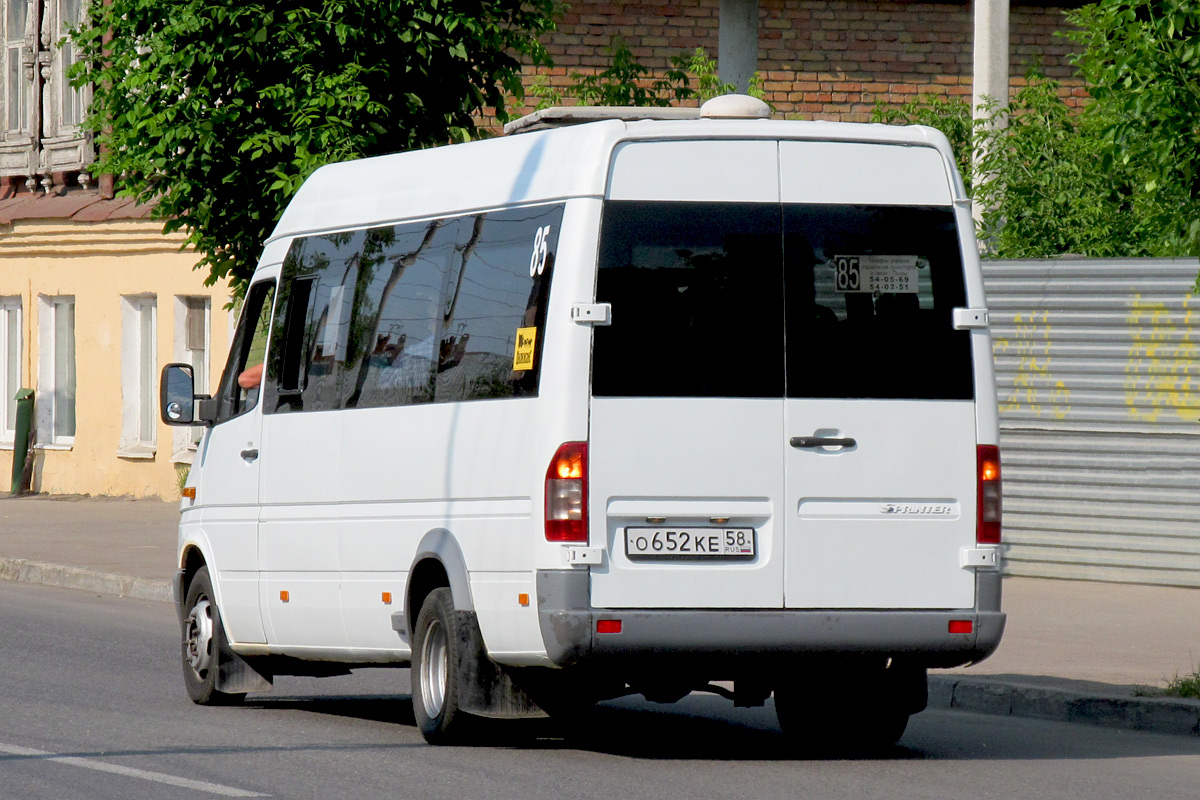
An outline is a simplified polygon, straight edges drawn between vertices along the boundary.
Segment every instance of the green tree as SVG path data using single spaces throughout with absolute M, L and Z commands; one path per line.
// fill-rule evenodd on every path
M 689 77 L 677 63 L 661 78 L 651 79 L 651 69 L 638 61 L 625 42 L 618 36 L 610 41 L 609 55 L 613 61 L 602 70 L 589 74 L 576 71 L 569 74 L 572 84 L 567 93 L 582 106 L 669 106 L 672 102 L 690 99 L 695 95 L 689 85 Z M 530 93 L 541 98 L 539 108 L 561 104 L 565 92 L 551 87 L 543 78 L 535 81 Z
M 1095 101 L 1089 112 L 1103 120 L 1104 147 L 1102 156 L 1105 167 L 1126 166 L 1137 170 L 1143 179 L 1141 189 L 1147 196 L 1147 213 L 1158 232 L 1155 249 L 1165 254 L 1194 255 L 1200 252 L 1200 34 L 1200 4 L 1194 0 L 1100 0 L 1068 14 L 1068 19 L 1079 28 L 1068 35 L 1083 48 L 1076 61 Z
M 1005 258 L 1046 257 L 1069 253 L 1098 257 L 1173 255 L 1160 234 L 1163 194 L 1145 191 L 1146 175 L 1138 164 L 1103 158 L 1110 145 L 1105 133 L 1110 123 L 1098 110 L 1084 115 L 1066 105 L 1060 84 L 1031 70 L 1026 85 L 1015 94 L 1006 108 L 987 105 L 981 120 L 972 123 L 968 101 L 924 95 L 902 106 L 876 105 L 871 121 L 893 124 L 925 124 L 942 130 L 950 140 L 973 202 L 983 211 L 979 235 L 993 256 Z
M 987 108 L 990 116 L 976 128 L 973 199 L 982 210 L 981 235 L 991 252 L 1002 258 L 1030 258 L 1072 253 L 1096 257 L 1157 255 L 1147 218 L 1148 198 L 1140 191 L 1137 173 L 1130 165 L 1118 164 L 1105 168 L 1102 160 L 1104 119 L 1095 115 L 1081 115 L 1068 107 L 1059 94 L 1060 84 L 1031 73 L 1028 84 L 1015 93 L 1007 109 Z
M 75 85 L 92 83 L 94 94 L 87 121 L 100 146 L 95 171 L 120 176 L 122 192 L 151 202 L 166 231 L 184 230 L 211 282 L 227 276 L 238 287 L 251 276 L 262 244 L 300 183 L 319 166 L 335 161 L 424 147 L 472 137 L 480 110 L 490 106 L 505 120 L 505 94 L 522 97 L 521 58 L 540 64 L 549 61 L 537 37 L 552 28 L 558 0 L 284 0 L 108 0 L 90 4 L 90 22 L 72 37 L 82 57 L 72 74 Z
M 659 78 L 652 78 L 652 69 L 640 63 L 621 37 L 613 37 L 609 49 L 611 64 L 595 73 L 570 72 L 570 85 L 565 88 L 551 86 L 546 75 L 534 76 L 529 94 L 539 99 L 537 109 L 560 105 L 569 99 L 582 106 L 613 106 L 666 107 L 676 103 L 692 101 L 703 102 L 714 97 L 736 91 L 736 86 L 722 81 L 717 73 L 717 65 L 702 48 L 672 56 L 669 61 L 670 67 Z M 751 79 L 748 94 L 763 99 L 760 75 L 756 72 Z

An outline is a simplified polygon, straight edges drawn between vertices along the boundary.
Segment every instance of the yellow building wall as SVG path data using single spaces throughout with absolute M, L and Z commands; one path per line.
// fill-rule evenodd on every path
M 180 498 L 173 452 L 173 429 L 157 421 L 156 448 L 152 457 L 122 457 L 119 452 L 122 430 L 122 295 L 156 295 L 156 369 L 176 360 L 176 296 L 210 297 L 208 342 L 209 387 L 216 386 L 228 352 L 230 327 L 228 284 L 203 285 L 207 272 L 194 270 L 196 253 L 182 250 L 183 235 L 163 235 L 160 222 L 132 220 L 89 224 L 58 221 L 52 223 L 18 222 L 0 233 L 0 295 L 22 297 L 23 387 L 39 389 L 39 296 L 71 295 L 75 297 L 76 431 L 73 444 L 64 446 L 36 444 L 32 490 L 44 493 L 157 497 L 170 502 Z M 0 491 L 9 489 L 13 452 L 10 445 L 0 451 Z

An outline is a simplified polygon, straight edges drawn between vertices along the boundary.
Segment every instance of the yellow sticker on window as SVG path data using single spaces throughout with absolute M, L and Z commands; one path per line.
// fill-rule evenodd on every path
M 517 328 L 517 332 L 512 369 L 516 371 L 526 371 L 533 369 L 534 353 L 537 331 L 536 327 Z

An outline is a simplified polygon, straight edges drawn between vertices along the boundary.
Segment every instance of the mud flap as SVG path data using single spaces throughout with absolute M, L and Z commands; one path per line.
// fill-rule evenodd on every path
M 470 611 L 456 611 L 460 657 L 457 666 L 459 694 L 458 700 L 461 710 L 482 717 L 511 719 L 545 717 L 546 713 L 522 690 L 516 686 L 507 671 L 487 656 L 476 614 Z
M 215 688 L 219 691 L 230 694 L 242 694 L 252 692 L 269 692 L 273 689 L 272 676 L 228 649 L 222 636 L 218 664 L 218 674 Z

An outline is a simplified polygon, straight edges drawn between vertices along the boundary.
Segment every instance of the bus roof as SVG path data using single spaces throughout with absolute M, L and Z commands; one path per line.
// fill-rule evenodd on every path
M 592 122 L 551 127 L 526 133 L 338 163 L 321 167 L 304 183 L 283 214 L 268 241 L 263 263 L 280 261 L 292 236 L 384 225 L 410 219 L 461 214 L 507 206 L 558 201 L 570 198 L 605 196 L 612 151 L 620 142 L 633 140 L 710 139 L 787 139 L 860 142 L 935 147 L 952 163 L 951 149 L 943 134 L 929 127 L 760 119 L 694 118 L 628 120 L 605 118 Z

